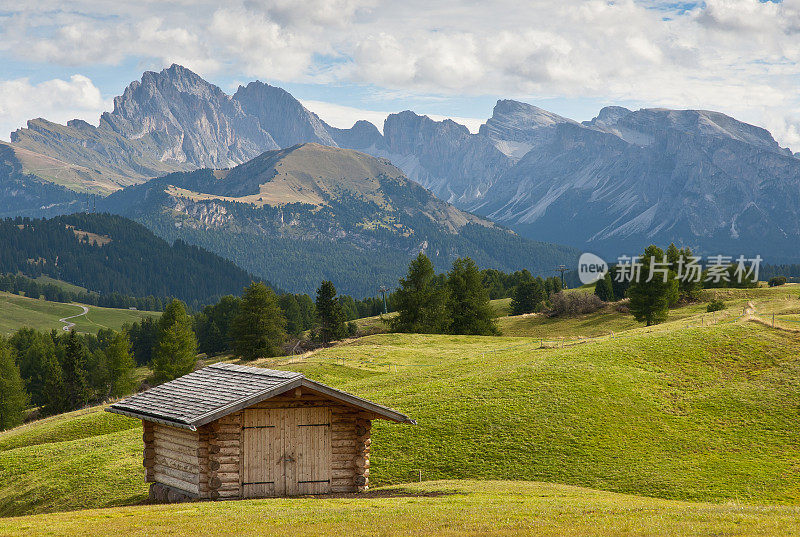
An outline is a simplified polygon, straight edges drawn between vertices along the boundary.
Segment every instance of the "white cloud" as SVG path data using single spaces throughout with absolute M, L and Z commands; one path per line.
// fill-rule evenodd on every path
M 706 0 L 690 7 L 664 0 L 588 0 L 571 2 L 496 0 L 480 2 L 409 0 L 398 2 L 391 0 L 232 0 L 222 7 L 214 0 L 121 1 L 75 0 L 67 11 L 59 0 L 30 0 L 0 9 L 0 51 L 22 60 L 70 65 L 118 64 L 131 58 L 149 64 L 178 62 L 205 75 L 224 73 L 228 76 L 299 82 L 371 84 L 379 90 L 442 95 L 492 95 L 530 100 L 563 97 L 609 102 L 636 102 L 646 106 L 696 107 L 714 109 L 761 124 L 774 131 L 783 143 L 797 143 L 799 98 L 796 88 L 800 65 L 800 0 L 787 0 L 780 3 L 751 0 Z
M 103 100 L 100 91 L 89 78 L 81 75 L 74 75 L 68 80 L 55 79 L 32 85 L 27 78 L 0 81 L 0 139 L 8 140 L 10 132 L 26 125 L 28 119 L 42 117 L 60 123 L 76 118 L 83 119 L 95 125 L 102 111 L 109 108 L 111 103 Z

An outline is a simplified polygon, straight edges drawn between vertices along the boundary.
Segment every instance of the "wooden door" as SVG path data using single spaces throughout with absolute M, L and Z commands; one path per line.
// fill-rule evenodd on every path
M 249 409 L 245 411 L 243 454 L 244 465 L 243 478 L 244 497 L 255 497 L 326 493 L 330 491 L 330 474 L 331 460 L 330 427 L 331 412 L 329 407 L 270 409 Z
M 282 415 L 271 410 L 263 409 L 249 409 L 244 412 L 242 458 L 243 456 L 243 473 L 242 477 L 243 497 L 248 498 L 282 495 L 285 493 L 285 486 L 279 460 L 283 455 L 283 432 Z
M 286 482 L 286 495 L 309 494 L 322 494 L 330 491 L 331 448 L 330 441 L 330 429 L 331 413 L 329 407 L 294 408 L 287 411 L 287 420 L 285 424 L 286 452 L 294 462 L 287 467 Z

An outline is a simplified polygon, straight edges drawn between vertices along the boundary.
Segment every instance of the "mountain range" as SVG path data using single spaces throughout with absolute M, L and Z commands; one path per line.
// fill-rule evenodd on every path
M 98 202 L 101 209 L 133 218 L 169 240 L 181 239 L 204 247 L 234 261 L 247 270 L 293 292 L 312 292 L 322 279 L 331 279 L 341 291 L 356 296 L 372 296 L 381 285 L 394 283 L 402 275 L 411 257 L 423 250 L 440 270 L 446 270 L 457 257 L 470 256 L 481 266 L 510 271 L 526 268 L 538 274 L 550 273 L 556 265 L 577 260 L 577 250 L 525 239 L 509 230 L 438 199 L 389 162 L 356 151 L 307 142 L 279 150 L 268 151 L 240 165 L 224 170 L 203 169 L 171 174 L 120 190 Z
M 0 147 L 0 188 L 7 194 L 0 202 L 0 214 L 38 214 L 44 211 L 65 212 L 85 202 L 85 195 L 107 195 L 151 180 L 164 175 L 205 169 L 232 170 L 264 153 L 310 143 L 333 148 L 351 149 L 389 161 L 406 176 L 442 200 L 511 229 L 528 238 L 551 241 L 609 256 L 637 253 L 647 244 L 675 242 L 705 254 L 760 254 L 777 263 L 800 259 L 792 247 L 800 237 L 800 158 L 780 146 L 767 131 L 717 112 L 697 110 L 603 108 L 592 121 L 578 122 L 513 99 L 498 101 L 491 116 L 476 134 L 452 120 L 437 121 L 410 111 L 389 115 L 380 130 L 370 122 L 358 121 L 349 130 L 330 126 L 283 89 L 253 81 L 230 95 L 182 66 L 174 65 L 158 73 L 147 72 L 114 100 L 114 110 L 102 115 L 97 127 L 76 119 L 62 126 L 37 118 L 11 135 L 11 143 Z M 258 190 L 250 177 L 240 192 L 252 202 Z M 128 215 L 144 209 L 125 208 L 109 199 L 109 207 Z M 283 203 L 298 202 L 294 198 L 262 204 L 276 209 Z M 226 195 L 189 189 L 196 194 Z

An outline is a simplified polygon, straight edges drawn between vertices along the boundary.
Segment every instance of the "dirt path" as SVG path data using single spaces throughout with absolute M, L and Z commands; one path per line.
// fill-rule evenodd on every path
M 65 331 L 70 331 L 75 325 L 75 323 L 69 321 L 69 319 L 73 319 L 88 314 L 89 308 L 85 306 L 73 304 L 80 307 L 84 310 L 81 313 L 63 318 L 59 319 L 60 322 L 65 323 L 65 326 L 61 328 Z

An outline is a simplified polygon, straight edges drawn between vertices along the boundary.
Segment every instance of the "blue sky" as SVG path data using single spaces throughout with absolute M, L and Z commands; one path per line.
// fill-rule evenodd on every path
M 24 4 L 0 0 L 0 140 L 33 116 L 62 122 L 75 116 L 93 122 L 130 81 L 140 78 L 142 72 L 181 63 L 231 94 L 238 84 L 257 79 L 284 87 L 330 123 L 343 127 L 363 117 L 379 124 L 386 113 L 409 109 L 438 118 L 450 116 L 476 130 L 500 97 L 522 100 L 577 120 L 591 119 L 602 106 L 613 104 L 636 108 L 654 106 L 715 109 L 769 129 L 781 144 L 800 151 L 800 99 L 796 92 L 800 57 L 800 0 L 779 3 L 754 0 L 709 0 L 705 2 L 617 1 L 514 2 L 509 0 L 385 2 L 381 0 L 281 0 L 213 2 L 181 0 L 129 2 L 30 0 Z

